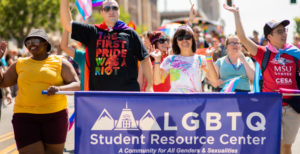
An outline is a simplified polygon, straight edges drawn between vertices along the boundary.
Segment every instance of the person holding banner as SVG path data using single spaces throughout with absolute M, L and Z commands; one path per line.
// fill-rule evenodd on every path
M 170 55 L 164 59 L 162 63 L 160 64 L 162 53 L 158 50 L 151 52 L 151 56 L 153 56 L 155 60 L 154 63 L 154 84 L 160 84 L 170 74 L 171 85 L 170 92 L 202 92 L 202 82 L 206 76 L 212 83 L 217 82 L 218 77 L 215 69 L 213 63 L 211 50 L 207 50 L 206 59 L 205 56 L 195 54 L 196 50 L 196 43 L 193 33 L 192 29 L 187 24 L 178 28 L 174 35 L 172 43 L 172 47 L 174 55 Z
M 228 36 L 225 42 L 227 52 L 227 56 L 219 58 L 216 62 L 215 65 L 216 70 L 219 76 L 220 80 L 225 81 L 227 81 L 236 77 L 240 76 L 240 78 L 237 83 L 236 87 L 235 92 L 250 92 L 250 81 L 254 81 L 254 65 L 250 57 L 245 57 L 241 50 L 242 46 L 239 39 L 236 35 Z M 221 85 L 217 85 L 219 86 L 218 91 L 222 90 L 224 86 L 223 84 Z
M 114 0 L 105 0 L 101 6 L 100 13 L 105 21 L 98 25 L 91 25 L 72 21 L 69 5 L 69 0 L 61 0 L 60 10 L 62 26 L 70 33 L 72 38 L 84 44 L 87 48 L 86 54 L 85 75 L 85 90 L 117 91 L 141 91 L 137 79 L 138 73 L 137 60 L 141 61 L 141 66 L 147 81 L 146 91 L 151 92 L 153 91 L 153 73 L 149 55 L 137 33 L 123 22 L 119 20 L 120 11 L 118 3 Z
M 59 91 L 63 91 L 80 90 L 80 85 L 79 80 L 72 65 L 68 61 L 57 55 L 50 55 L 51 47 L 48 37 L 44 30 L 34 29 L 30 33 L 24 40 L 24 44 L 32 56 L 30 57 L 20 58 L 8 68 L 6 72 L 0 74 L 0 87 L 6 87 L 18 84 L 19 89 L 15 100 L 14 111 L 12 122 L 14 130 L 15 139 L 19 153 L 63 153 L 64 145 L 66 138 L 68 124 L 67 103 L 67 99 L 65 95 L 53 95 Z M 42 90 L 48 90 L 48 95 L 42 95 Z M 0 57 L 4 56 L 1 49 Z
M 257 45 L 250 39 L 246 36 L 242 26 L 238 7 L 234 6 L 230 7 L 224 4 L 224 8 L 234 14 L 237 34 L 240 40 L 250 53 L 253 58 L 259 63 L 262 69 L 263 82 L 262 91 L 265 92 L 273 92 L 278 90 L 281 88 L 294 89 L 298 89 L 296 79 L 297 71 L 295 70 L 299 69 L 300 50 L 286 42 L 287 38 L 287 30 L 286 26 L 288 26 L 290 22 L 287 20 L 278 21 L 274 20 L 267 22 L 264 26 L 264 36 L 267 41 L 268 39 L 268 45 L 264 47 Z M 298 132 L 300 124 L 300 114 L 296 112 L 288 103 L 300 103 L 295 101 L 291 102 L 289 97 L 284 96 L 282 106 L 282 129 L 281 152 L 283 154 L 291 154 L 291 147 L 294 142 Z M 298 68 L 296 67 L 298 62 Z

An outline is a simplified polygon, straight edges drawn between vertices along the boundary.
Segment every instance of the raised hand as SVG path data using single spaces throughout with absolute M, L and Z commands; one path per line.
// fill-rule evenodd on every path
M 213 47 L 209 47 L 211 48 L 206 49 L 206 56 L 213 56 L 213 53 L 216 52 L 217 49 Z
M 194 8 L 194 4 L 192 4 L 189 15 L 189 22 L 192 22 L 190 23 L 191 25 L 194 20 L 197 14 L 197 12 Z
M 233 4 L 232 7 L 225 4 L 223 4 L 224 9 L 225 9 L 233 13 L 235 13 L 239 12 L 239 8 L 237 7 Z
M 2 58 L 2 57 L 6 51 L 7 45 L 8 44 L 4 41 L 1 41 L 0 46 L 0 58 Z
M 156 60 L 154 61 L 159 61 L 160 62 L 162 55 L 161 51 L 159 49 L 155 49 L 155 47 L 156 46 L 152 45 L 150 47 L 150 55 Z

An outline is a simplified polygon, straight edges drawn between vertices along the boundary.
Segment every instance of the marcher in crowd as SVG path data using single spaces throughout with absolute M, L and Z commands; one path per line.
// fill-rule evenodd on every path
M 238 37 L 234 35 L 227 37 L 226 43 L 227 55 L 227 56 L 218 59 L 215 64 L 215 67 L 220 79 L 224 82 L 234 78 L 240 76 L 240 78 L 238 82 L 236 87 L 235 92 L 250 92 L 250 81 L 254 81 L 254 65 L 250 57 L 245 57 L 245 56 L 241 50 L 242 50 L 242 46 Z M 224 84 L 220 85 L 218 85 L 219 87 L 219 92 L 224 86 Z
M 11 91 L 9 87 L 5 87 L 7 88 L 1 88 L 0 91 L 0 120 L 1 122 L 2 107 L 5 106 L 5 101 L 7 101 L 7 105 L 11 104 L 12 102 L 12 98 Z M 5 41 L 1 41 L 0 44 L 0 53 L 6 54 L 4 53 L 6 53 L 7 43 Z M 0 71 L 2 72 L 6 70 L 7 69 L 4 65 L 1 59 L 0 64 Z M 2 55 L 0 55 L 0 56 L 4 56 Z M 5 60 L 4 61 L 5 63 Z
M 98 25 L 91 25 L 72 21 L 69 5 L 69 0 L 61 0 L 60 10 L 62 26 L 70 33 L 72 38 L 84 44 L 87 48 L 86 55 L 87 55 L 85 69 L 85 90 L 121 91 L 141 91 L 137 81 L 138 71 L 138 60 L 141 61 L 141 66 L 147 81 L 147 86 L 146 91 L 153 91 L 153 73 L 149 55 L 138 34 L 123 22 L 119 20 L 120 12 L 118 3 L 114 0 L 105 0 L 101 6 L 100 13 L 105 21 Z
M 154 84 L 160 84 L 169 74 L 171 81 L 171 87 L 170 92 L 202 92 L 202 82 L 206 76 L 212 82 L 217 82 L 217 74 L 214 68 L 211 53 L 208 53 L 208 57 L 205 58 L 204 56 L 195 54 L 196 50 L 196 43 L 194 38 L 192 29 L 186 25 L 178 28 L 174 35 L 172 43 L 172 47 L 174 55 L 170 55 L 164 59 L 164 60 L 160 65 L 162 55 L 160 51 L 155 51 L 151 52 L 151 56 L 153 56 L 155 60 L 154 73 Z
M 198 25 L 194 25 L 192 29 L 193 29 L 194 35 L 196 42 L 196 47 L 197 49 L 208 48 L 209 46 L 206 40 L 205 40 L 203 36 L 203 32 L 202 28 Z
M 263 74 L 263 83 L 262 92 L 273 92 L 282 88 L 293 89 L 297 89 L 296 72 L 296 63 L 295 58 L 300 55 L 295 55 L 296 52 L 289 52 L 289 50 L 292 46 L 289 44 L 287 44 L 287 30 L 286 26 L 288 26 L 290 22 L 287 20 L 277 21 L 273 20 L 268 22 L 264 25 L 264 36 L 268 43 L 266 47 L 256 45 L 253 41 L 246 36 L 242 26 L 238 7 L 230 7 L 224 4 L 224 8 L 234 14 L 235 21 L 237 34 L 241 42 L 245 46 L 252 56 L 260 65 L 262 68 L 262 63 L 264 55 L 269 52 L 270 56 L 269 55 L 268 63 Z M 282 127 L 281 150 L 281 154 L 291 154 L 291 147 L 294 142 L 298 132 L 300 124 L 300 115 L 292 109 L 290 105 L 288 105 L 290 98 L 284 96 L 282 106 Z M 299 58 L 297 58 L 299 63 L 300 63 Z M 283 69 L 288 68 L 290 69 Z
M 65 95 L 53 95 L 59 91 L 80 90 L 80 85 L 79 80 L 71 64 L 60 56 L 50 55 L 51 45 L 49 42 L 47 34 L 43 30 L 37 29 L 33 29 L 30 33 L 24 40 L 24 44 L 28 50 L 33 55 L 30 57 L 20 58 L 10 66 L 6 72 L 0 74 L 0 87 L 6 87 L 18 84 L 19 89 L 15 101 L 13 118 L 12 121 L 16 143 L 20 154 L 45 153 L 63 153 L 64 145 L 66 138 L 68 124 L 67 103 L 67 99 Z M 48 90 L 48 95 L 42 95 L 42 90 Z M 2 49 L 0 55 L 1 57 L 3 54 Z
M 151 33 L 150 33 L 149 37 L 151 44 L 149 51 L 149 52 L 158 50 L 162 55 L 162 57 L 160 63 L 169 55 L 171 54 L 169 53 L 170 47 L 170 40 L 168 36 L 164 33 L 159 31 L 155 31 Z M 162 83 L 157 85 L 153 85 L 154 92 L 168 92 L 170 88 L 170 76 L 168 75 Z M 153 58 L 152 65 L 155 66 L 155 63 Z

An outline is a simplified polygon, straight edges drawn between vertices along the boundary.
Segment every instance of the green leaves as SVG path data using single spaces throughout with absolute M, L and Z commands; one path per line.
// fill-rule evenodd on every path
M 294 17 L 294 20 L 296 24 L 296 33 L 300 34 L 300 17 L 296 17 L 295 19 Z
M 15 38 L 18 42 L 18 47 L 21 48 L 22 46 L 23 39 L 27 36 L 31 29 L 36 28 L 42 28 L 48 31 L 53 31 L 59 29 L 60 25 L 59 10 L 60 0 L 44 0 L 40 1 L 32 0 L 0 0 L 0 19 L 1 23 L 0 30 L 0 37 L 7 39 Z

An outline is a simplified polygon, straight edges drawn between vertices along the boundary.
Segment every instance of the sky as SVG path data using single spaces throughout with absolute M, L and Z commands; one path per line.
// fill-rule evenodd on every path
M 240 14 L 243 26 L 247 36 L 252 36 L 253 29 L 259 31 L 259 36 L 263 36 L 263 27 L 266 22 L 272 20 L 272 19 L 279 20 L 287 19 L 291 21 L 291 23 L 288 27 L 289 31 L 288 32 L 288 42 L 292 42 L 293 34 L 295 31 L 296 27 L 295 23 L 293 19 L 296 17 L 300 17 L 300 0 L 297 0 L 297 4 L 290 4 L 290 0 L 233 0 L 233 3 L 240 8 Z M 161 11 L 168 10 L 166 11 L 186 10 L 190 10 L 190 0 L 162 0 L 158 0 L 158 10 Z M 222 5 L 227 2 L 224 0 L 219 0 L 220 4 L 220 14 L 221 18 L 225 21 L 225 27 L 224 31 L 226 35 L 231 34 L 235 32 L 234 18 L 232 13 L 224 9 Z M 167 1 L 167 6 L 164 5 L 166 1 Z

